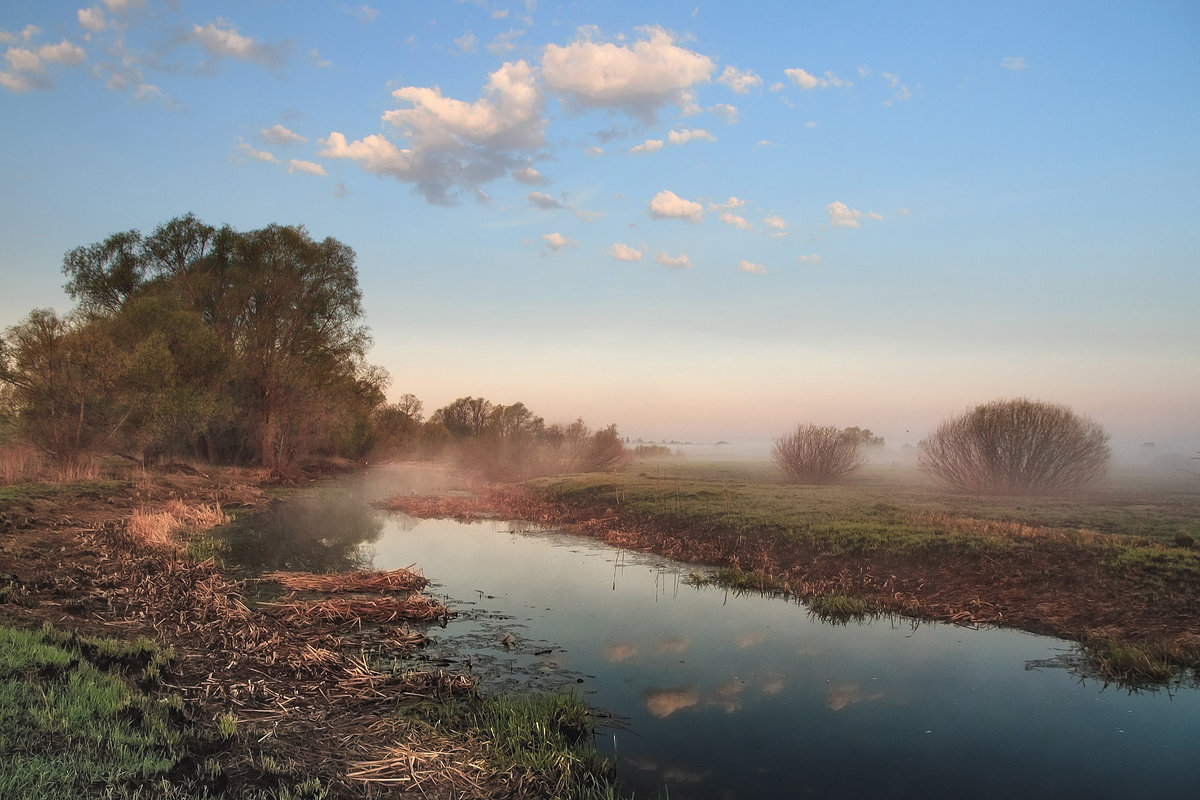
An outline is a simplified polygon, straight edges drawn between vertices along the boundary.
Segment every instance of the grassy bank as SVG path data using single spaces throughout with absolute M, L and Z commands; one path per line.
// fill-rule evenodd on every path
M 1089 662 L 1115 679 L 1130 683 L 1161 681 L 1173 668 L 1200 669 L 1200 551 L 1189 543 L 1200 538 L 1200 483 L 1178 480 L 1167 486 L 1130 482 L 1071 497 L 980 497 L 945 493 L 910 472 L 888 467 L 870 467 L 853 480 L 838 486 L 786 485 L 770 465 L 668 461 L 613 473 L 570 476 L 532 482 L 525 487 L 543 506 L 525 517 L 574 527 L 612 542 L 723 568 L 717 579 L 731 588 L 803 597 L 822 616 L 853 619 L 869 612 L 904 614 L 959 623 L 1005 625 L 1079 641 Z M 522 507 L 498 494 L 499 506 Z

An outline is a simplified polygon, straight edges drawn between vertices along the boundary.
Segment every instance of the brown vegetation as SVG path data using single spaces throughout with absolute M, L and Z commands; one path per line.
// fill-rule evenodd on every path
M 1077 490 L 1097 481 L 1106 471 L 1110 453 L 1107 443 L 1108 437 L 1098 423 L 1078 415 L 1066 406 L 1020 399 L 985 403 L 964 414 L 946 421 L 927 439 L 920 443 L 919 463 L 922 469 L 956 490 L 977 493 L 1026 494 Z
M 348 777 L 361 766 L 384 757 L 391 747 L 409 747 L 415 754 L 440 749 L 437 736 L 423 728 L 418 737 L 407 721 L 388 716 L 399 706 L 474 691 L 470 678 L 440 672 L 401 674 L 379 672 L 359 656 L 365 645 L 395 655 L 410 653 L 425 642 L 424 634 L 397 623 L 402 613 L 423 619 L 444 618 L 449 611 L 425 596 L 394 597 L 401 585 L 417 586 L 426 579 L 413 573 L 352 576 L 356 593 L 383 588 L 389 595 L 375 598 L 339 595 L 312 603 L 254 611 L 245 601 L 242 585 L 225 576 L 212 560 L 197 563 L 180 556 L 173 539 L 160 535 L 168 519 L 195 527 L 219 505 L 255 506 L 264 503 L 261 491 L 225 476 L 210 480 L 183 474 L 150 474 L 135 484 L 107 485 L 103 493 L 81 490 L 28 495 L 29 499 L 8 502 L 0 519 L 0 622 L 34 628 L 46 623 L 88 635 L 102 634 L 126 639 L 145 634 L 176 653 L 165 684 L 185 697 L 191 723 L 210 726 L 219 714 L 235 714 L 239 732 L 226 776 L 239 781 L 239 763 L 253 770 L 251 752 L 305 768 L 328 783 L 337 797 L 375 797 L 362 777 Z M 418 782 L 431 797 L 470 794 L 472 783 L 455 787 L 449 777 Z M 363 630 L 362 621 L 380 619 Z M 179 769 L 201 769 L 199 762 Z M 148 519 L 151 535 L 141 532 Z
M 772 457 L 791 481 L 809 484 L 825 484 L 837 481 L 857 471 L 865 461 L 860 449 L 861 433 L 857 428 L 843 431 L 831 426 L 822 427 L 810 424 L 800 425 L 792 432 L 775 440 Z M 866 430 L 866 436 L 870 439 L 871 433 Z

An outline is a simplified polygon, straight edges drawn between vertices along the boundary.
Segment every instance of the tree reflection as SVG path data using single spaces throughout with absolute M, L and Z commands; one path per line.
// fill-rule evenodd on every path
M 229 544 L 227 559 L 252 572 L 275 570 L 319 572 L 339 572 L 366 568 L 372 559 L 362 546 L 378 539 L 383 529 L 383 521 L 379 514 L 351 495 L 332 491 L 323 492 L 274 501 L 265 511 L 237 518 L 221 534 Z

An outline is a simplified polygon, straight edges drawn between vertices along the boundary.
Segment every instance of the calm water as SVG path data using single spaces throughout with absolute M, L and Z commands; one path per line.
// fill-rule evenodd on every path
M 317 501 L 290 499 L 252 527 L 261 535 L 236 535 L 234 556 L 251 566 L 303 569 L 390 568 L 415 565 L 434 581 L 431 590 L 461 612 L 421 656 L 473 670 L 492 689 L 569 686 L 614 718 L 597 739 L 603 753 L 616 758 L 621 782 L 646 798 L 667 786 L 671 798 L 839 797 L 852 798 L 1194 798 L 1200 795 L 1200 691 L 1188 688 L 1134 695 L 1081 677 L 1067 668 L 1071 647 L 1062 641 L 1020 633 L 882 620 L 862 625 L 836 626 L 814 621 L 799 604 L 691 587 L 682 581 L 693 567 L 613 549 L 579 537 L 521 530 L 510 523 L 425 521 L 370 510 L 366 502 L 399 492 L 453 489 L 453 476 L 392 466 L 339 480 Z

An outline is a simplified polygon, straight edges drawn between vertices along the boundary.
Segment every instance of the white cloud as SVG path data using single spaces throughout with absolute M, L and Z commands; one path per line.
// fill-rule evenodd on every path
M 882 72 L 881 76 L 889 85 L 890 87 L 895 88 L 900 84 L 900 79 L 895 73 Z
M 816 88 L 821 85 L 820 80 L 801 68 L 791 68 L 785 70 L 785 74 L 794 84 L 799 85 L 801 89 L 808 90 Z
M 508 17 L 509 13 L 509 9 L 505 8 L 506 9 L 499 9 L 492 12 L 490 16 L 493 19 L 503 19 Z
M 472 190 L 526 164 L 528 159 L 520 154 L 538 149 L 543 141 L 545 121 L 542 115 L 543 100 L 532 68 L 524 61 L 506 63 L 490 75 L 480 99 L 470 103 L 444 97 L 439 88 L 404 86 L 392 92 L 394 98 L 411 106 L 386 112 L 382 118 L 408 140 L 409 147 L 402 149 L 382 135 L 373 134 L 351 143 L 337 131 L 331 133 L 320 156 L 357 160 L 367 171 L 410 183 L 432 203 L 453 204 L 458 190 Z
M 724 203 L 710 203 L 709 205 L 711 209 L 718 210 L 729 210 L 738 209 L 744 207 L 747 202 L 734 196 L 730 196 Z
M 779 231 L 786 231 L 787 225 L 786 221 L 779 216 L 771 215 L 764 218 L 764 224 L 773 229 Z
M 751 70 L 741 71 L 728 65 L 717 80 L 737 93 L 747 93 L 751 89 L 762 85 L 762 78 Z
M 105 31 L 108 25 L 102 9 L 97 6 L 77 10 L 77 19 L 80 26 L 92 33 L 99 33 Z
M 520 183 L 528 185 L 540 185 L 546 182 L 544 178 L 537 169 L 528 164 L 512 171 L 512 177 Z
M 278 159 L 270 152 L 256 149 L 244 142 L 240 142 L 237 146 L 237 151 L 243 155 L 259 161 L 274 163 L 278 163 Z
M 585 148 L 585 153 L 592 156 L 599 156 L 604 155 L 604 151 L 601 147 L 593 145 Z
M 43 31 L 37 26 L 30 24 L 25 27 L 20 33 L 12 33 L 4 30 L 0 30 L 0 44 L 8 44 L 20 42 L 29 42 Z
M 146 102 L 156 100 L 163 100 L 169 104 L 170 100 L 164 91 L 159 87 L 153 84 L 145 83 L 140 83 L 135 90 L 134 100 L 138 102 Z
M 669 218 L 682 219 L 692 222 L 701 222 L 703 215 L 703 209 L 700 203 L 684 199 L 679 197 L 669 190 L 662 190 L 650 201 L 649 210 L 652 217 L 659 218 Z
M 50 87 L 49 83 L 42 77 L 19 72 L 0 71 L 0 86 L 15 93 L 22 93 L 38 89 L 46 89 Z
M 807 263 L 818 264 L 822 261 L 820 255 L 814 253 L 813 254 L 798 256 L 796 261 L 799 263 Z
M 38 54 L 41 59 L 53 63 L 72 65 L 80 63 L 86 59 L 86 53 L 82 48 L 64 39 L 58 45 L 44 45 L 39 48 Z
M 743 259 L 739 261 L 738 271 L 755 274 L 767 274 L 768 271 L 764 265 Z
M 542 235 L 543 239 L 552 250 L 557 252 L 568 246 L 576 246 L 580 243 L 577 240 L 571 239 L 557 232 Z
M 269 128 L 261 129 L 260 136 L 265 143 L 276 145 L 286 145 L 305 142 L 308 140 L 297 134 L 280 124 L 275 124 Z
M 553 197 L 547 194 L 539 192 L 531 192 L 526 195 L 527 202 L 534 207 L 545 210 L 552 210 L 565 208 L 565 205 Z
M 476 51 L 477 39 L 473 33 L 469 32 L 453 40 L 456 46 L 464 53 L 472 53 Z
M 1014 71 L 1019 71 L 1025 69 L 1027 65 L 1023 57 L 1008 56 L 1004 58 L 1001 63 L 1002 68 Z
M 834 227 L 848 227 L 855 228 L 859 227 L 859 220 L 864 217 L 876 220 L 882 220 L 883 216 L 875 212 L 865 212 L 849 207 L 838 200 L 826 206 L 830 223 Z
M 719 103 L 708 108 L 709 112 L 721 118 L 726 122 L 731 124 L 737 122 L 739 117 L 739 109 L 731 104 Z
M 86 52 L 80 47 L 64 39 L 60 43 L 40 45 L 36 50 L 24 47 L 8 47 L 3 56 L 10 69 L 0 71 L 0 86 L 15 93 L 51 89 L 53 84 L 47 74 L 46 63 L 72 66 L 86 60 Z M 29 25 L 19 35 L 4 33 L 4 38 L 9 41 L 21 40 L 28 43 L 42 31 L 35 26 Z
M 10 48 L 6 51 L 5 56 L 12 69 L 21 72 L 37 75 L 43 74 L 45 69 L 38 55 L 33 51 L 23 48 Z
M 247 63 L 256 63 L 264 66 L 273 67 L 281 66 L 286 60 L 285 48 L 263 43 L 256 39 L 240 34 L 235 26 L 226 20 L 219 18 L 216 22 L 210 22 L 205 25 L 192 25 L 191 39 L 200 45 L 214 61 L 223 58 L 228 58 Z
M 658 264 L 674 269 L 685 270 L 691 269 L 692 265 L 688 256 L 684 254 L 674 257 L 669 256 L 666 252 L 660 252 L 655 259 Z
M 320 68 L 327 68 L 331 66 L 333 62 L 330 60 L 322 57 L 316 48 L 310 48 L 308 55 L 310 61 Z
M 379 10 L 364 4 L 351 9 L 343 9 L 348 13 L 358 18 L 360 22 L 367 23 L 373 22 L 379 15 Z
M 730 211 L 726 211 L 719 214 L 719 219 L 724 223 L 740 230 L 747 231 L 752 229 L 752 225 L 745 217 L 735 214 Z
M 324 168 L 319 164 L 309 161 L 294 159 L 290 159 L 288 173 L 301 172 L 314 175 L 323 176 L 327 175 Z
M 712 142 L 716 141 L 717 138 L 704 129 L 685 129 L 680 131 L 674 130 L 669 131 L 668 137 L 668 141 L 673 145 L 683 144 L 694 139 Z
M 847 87 L 854 85 L 851 81 L 842 79 L 831 71 L 826 71 L 823 77 L 817 77 L 800 68 L 785 69 L 785 74 L 792 82 L 803 90 L 811 90 L 816 88 Z
M 105 6 L 111 11 L 117 13 L 124 13 L 133 9 L 145 6 L 145 0 L 103 0 Z
M 660 139 L 650 139 L 638 145 L 631 147 L 629 152 L 632 154 L 647 153 L 652 153 L 661 150 L 665 142 Z
M 652 121 L 660 108 L 672 104 L 686 110 L 695 107 L 695 100 L 690 90 L 696 85 L 710 81 L 715 65 L 710 57 L 676 46 L 673 35 L 658 27 L 639 28 L 641 39 L 628 46 L 595 40 L 599 33 L 594 27 L 578 29 L 575 41 L 565 47 L 550 43 L 543 49 L 542 72 L 547 86 L 565 96 L 569 102 L 584 108 L 617 108 L 645 121 Z
M 607 252 L 611 257 L 617 260 L 629 262 L 634 262 L 639 261 L 644 257 L 645 250 L 639 250 L 629 245 L 620 242 L 616 242 L 610 247 Z
M 488 44 L 486 48 L 491 54 L 502 57 L 516 48 L 514 41 L 525 33 L 523 29 L 514 29 L 497 35 L 492 42 Z

